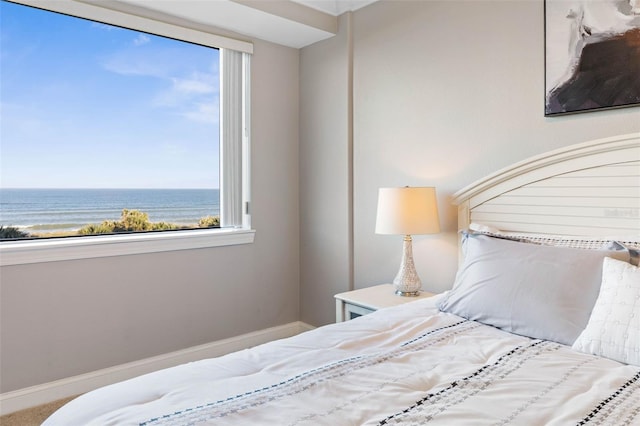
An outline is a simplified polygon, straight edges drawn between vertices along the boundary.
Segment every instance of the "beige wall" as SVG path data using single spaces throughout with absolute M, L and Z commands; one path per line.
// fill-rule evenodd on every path
M 209 342 L 294 321 L 299 318 L 299 282 L 298 139 L 298 50 L 257 41 L 252 62 L 252 221 L 256 232 L 255 243 L 250 245 L 4 267 L 0 271 L 1 393 Z
M 300 200 L 301 228 L 300 232 L 301 264 L 300 284 L 302 321 L 312 324 L 320 324 L 326 321 L 326 313 L 335 312 L 335 305 L 332 295 L 344 291 L 350 286 L 350 239 L 351 235 L 349 178 L 351 172 L 350 153 L 349 104 L 350 99 L 348 14 L 340 17 L 338 34 L 324 43 L 318 43 L 301 51 L 300 64 L 301 79 L 300 84 L 301 105 L 300 126 L 304 131 L 300 140 Z
M 353 145 L 354 283 L 357 288 L 388 282 L 395 276 L 400 262 L 402 237 L 374 234 L 377 188 L 388 186 L 437 186 L 443 234 L 414 237 L 414 257 L 425 289 L 438 292 L 451 288 L 456 268 L 456 210 L 449 202 L 454 192 L 481 177 L 509 164 L 551 149 L 608 136 L 640 131 L 640 108 L 631 108 L 550 118 L 544 118 L 544 35 L 543 2 L 536 0 L 506 1 L 382 1 L 354 12 L 352 29 L 353 38 Z M 302 291 L 302 318 L 312 318 L 315 325 L 332 322 L 335 314 L 324 301 L 331 300 L 334 293 L 347 290 L 348 276 L 343 271 L 332 284 L 324 278 L 307 274 L 307 264 L 317 270 L 333 269 L 332 253 L 345 251 L 344 241 L 327 241 L 320 252 L 302 254 L 302 288 L 313 288 L 312 300 Z M 343 54 L 344 46 L 330 40 L 302 49 L 301 106 L 330 112 L 314 119 L 331 128 L 333 117 L 332 102 L 339 110 L 343 101 L 311 97 L 304 94 L 326 91 L 332 93 L 344 77 L 307 78 L 308 65 L 322 58 Z M 341 182 L 323 183 L 320 178 L 301 182 L 301 193 L 312 190 L 308 197 L 330 193 L 332 186 L 347 186 L 347 178 L 333 176 Z M 313 235 L 324 231 L 330 219 L 326 213 L 321 217 L 306 217 L 302 224 L 306 234 Z M 327 170 L 348 157 L 335 155 L 332 159 L 316 156 L 316 169 Z M 316 138 L 316 132 L 303 121 L 301 125 L 301 146 Z M 336 135 L 322 149 L 338 152 L 347 142 Z M 331 217 L 345 216 L 344 204 L 336 204 Z M 312 160 L 307 151 L 301 150 L 301 163 Z M 336 121 L 342 127 L 343 116 Z M 302 201 L 301 210 L 309 206 Z

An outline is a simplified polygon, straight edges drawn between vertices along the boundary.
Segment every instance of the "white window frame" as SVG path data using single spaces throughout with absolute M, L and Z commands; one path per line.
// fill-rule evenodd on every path
M 71 0 L 12 0 L 18 3 L 147 32 L 221 49 L 221 57 L 227 57 L 225 49 L 235 50 L 229 56 L 234 58 L 235 78 L 224 77 L 224 71 L 221 66 L 221 133 L 220 142 L 221 160 L 221 229 L 204 229 L 58 238 L 0 242 L 0 266 L 4 266 L 68 260 L 128 255 L 224 246 L 253 243 L 255 232 L 251 227 L 250 207 L 250 58 L 253 48 L 252 44 L 147 18 L 135 11 L 114 10 L 108 7 L 122 5 L 115 2 L 94 3 L 90 0 L 82 2 Z M 240 117 L 231 117 L 223 111 L 240 111 Z M 223 93 L 230 94 L 223 103 Z M 224 159 L 227 153 L 233 154 Z

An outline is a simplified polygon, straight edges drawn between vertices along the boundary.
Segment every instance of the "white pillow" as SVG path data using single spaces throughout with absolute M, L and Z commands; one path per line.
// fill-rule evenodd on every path
M 624 262 L 609 258 L 605 258 L 603 262 L 603 276 L 599 294 L 587 325 L 571 347 L 576 350 L 616 360 L 625 363 L 640 366 L 640 268 Z
M 520 335 L 554 341 L 567 345 L 572 345 L 580 333 L 585 328 L 596 300 L 602 278 L 603 257 L 613 257 L 625 261 L 629 260 L 629 253 L 625 250 L 588 250 L 524 243 L 478 234 L 465 234 L 465 256 L 452 290 L 439 303 L 440 310 L 502 329 Z
M 491 226 L 474 222 L 469 225 L 469 231 L 475 233 L 527 243 L 563 247 L 598 250 L 603 249 L 624 249 L 628 251 L 631 257 L 630 262 L 634 265 L 640 265 L 640 237 L 636 236 L 615 237 L 597 237 L 575 236 L 545 234 L 504 231 Z
M 471 223 L 468 229 L 472 232 L 499 238 L 507 239 L 521 242 L 560 247 L 587 249 L 596 250 L 604 249 L 629 248 L 633 247 L 634 242 L 628 242 L 633 240 L 626 238 L 621 239 L 617 238 L 612 238 L 577 236 L 545 234 L 504 231 L 487 225 L 476 223 Z M 630 246 L 624 245 L 629 243 Z

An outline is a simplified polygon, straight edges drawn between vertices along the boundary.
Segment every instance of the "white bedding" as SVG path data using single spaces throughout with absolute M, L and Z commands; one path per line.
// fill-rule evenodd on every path
M 150 374 L 100 389 L 77 398 L 52 415 L 43 425 L 175 425 L 198 424 L 235 425 L 375 425 L 379 424 L 494 425 L 640 424 L 640 368 L 577 352 L 564 345 L 514 335 L 437 310 L 434 297 L 387 309 L 350 321 L 319 328 L 303 334 L 218 358 L 191 363 Z

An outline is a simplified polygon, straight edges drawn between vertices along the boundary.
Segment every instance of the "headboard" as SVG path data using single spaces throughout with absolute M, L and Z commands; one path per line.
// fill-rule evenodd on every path
M 503 169 L 462 189 L 454 195 L 454 204 L 458 205 L 458 229 L 466 229 L 471 222 L 481 223 L 506 231 L 565 235 L 613 237 L 628 236 L 640 237 L 640 132 L 577 144 L 536 156 Z

